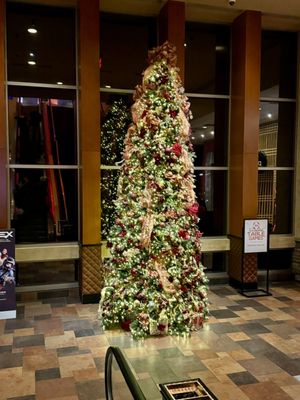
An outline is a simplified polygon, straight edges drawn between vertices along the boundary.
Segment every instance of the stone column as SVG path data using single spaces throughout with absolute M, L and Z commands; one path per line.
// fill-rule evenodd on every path
M 79 117 L 81 181 L 81 246 L 80 291 L 82 302 L 95 302 L 99 300 L 101 288 L 103 283 L 103 274 L 101 262 L 100 239 L 100 119 L 100 99 L 99 44 L 100 40 L 99 33 L 99 0 L 78 0 L 78 44 L 79 50 L 78 54 L 79 74 Z
M 257 288 L 257 259 L 256 254 L 246 254 L 242 257 L 243 249 L 242 231 L 244 218 L 257 218 L 258 196 L 258 153 L 260 82 L 261 27 L 261 13 L 253 11 L 246 11 L 234 20 L 232 27 L 232 54 L 231 87 L 230 133 L 229 208 L 229 235 L 231 243 L 229 257 L 229 276 L 231 284 L 239 287 L 243 281 L 245 288 Z
M 180 77 L 184 83 L 184 66 L 185 60 L 184 53 L 185 31 L 185 3 L 181 1 L 168 0 L 164 5 L 160 11 L 158 22 L 159 22 L 159 44 L 163 44 L 167 40 L 171 43 L 176 46 L 177 52 L 177 64 L 180 70 Z

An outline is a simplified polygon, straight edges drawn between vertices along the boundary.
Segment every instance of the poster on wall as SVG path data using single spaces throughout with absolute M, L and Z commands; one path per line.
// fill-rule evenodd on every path
M 244 253 L 251 253 L 268 252 L 268 219 L 244 219 Z
M 1 229 L 0 232 L 0 319 L 7 319 L 16 317 L 16 302 L 15 283 L 16 279 L 15 277 L 16 273 L 15 266 L 15 231 L 12 229 Z

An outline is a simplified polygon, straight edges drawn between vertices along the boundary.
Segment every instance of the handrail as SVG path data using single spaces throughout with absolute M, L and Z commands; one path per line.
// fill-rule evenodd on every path
M 105 360 L 105 391 L 107 400 L 113 400 L 112 385 L 112 363 L 113 357 L 115 358 L 128 387 L 132 395 L 134 400 L 147 400 L 143 393 L 128 364 L 122 352 L 119 347 L 110 346 L 107 350 Z

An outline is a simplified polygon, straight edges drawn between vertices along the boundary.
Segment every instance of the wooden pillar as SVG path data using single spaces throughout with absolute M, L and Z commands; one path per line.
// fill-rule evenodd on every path
M 167 40 L 171 43 L 176 46 L 177 52 L 177 65 L 180 70 L 180 76 L 183 82 L 184 80 L 184 66 L 185 60 L 184 53 L 185 31 L 185 3 L 180 1 L 168 0 L 164 5 L 160 11 L 158 22 L 159 22 L 159 44 L 163 44 Z
M 246 11 L 233 21 L 232 30 L 231 112 L 230 117 L 230 166 L 229 209 L 229 234 L 231 242 L 231 247 L 229 259 L 229 275 L 231 283 L 237 285 L 244 281 L 246 287 L 253 288 L 257 287 L 257 259 L 256 254 L 246 254 L 242 258 L 242 238 L 243 218 L 257 218 L 258 198 L 258 155 L 259 121 L 260 77 L 261 31 L 261 13 L 253 11 Z M 242 259 L 244 272 L 242 279 Z
M 98 301 L 102 284 L 102 275 L 100 241 L 100 105 L 99 48 L 99 0 L 78 0 L 78 41 L 79 49 L 78 53 L 79 75 L 79 120 L 81 176 L 81 253 L 80 286 L 81 298 L 84 303 Z
M 0 199 L 0 228 L 4 229 L 9 227 L 10 222 L 9 219 L 9 195 L 8 184 L 7 167 L 8 163 L 7 148 L 6 116 L 6 95 L 5 58 L 5 0 L 0 0 L 0 180 L 1 184 Z

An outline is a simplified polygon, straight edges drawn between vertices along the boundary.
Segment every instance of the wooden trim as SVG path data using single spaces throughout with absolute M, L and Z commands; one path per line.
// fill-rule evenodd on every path
M 184 52 L 185 33 L 185 3 L 180 1 L 168 0 L 164 5 L 160 11 L 158 20 L 159 30 L 159 44 L 163 43 L 167 40 L 171 43 L 175 45 L 177 50 L 177 64 L 179 68 L 180 72 L 180 76 L 183 83 L 184 81 L 185 51 Z
M 9 198 L 7 167 L 8 162 L 7 155 L 7 143 L 6 120 L 6 101 L 5 68 L 6 64 L 5 57 L 5 31 L 6 27 L 5 22 L 5 0 L 0 0 L 0 70 L 0 180 L 1 184 L 0 199 L 0 228 L 8 228 L 10 223 L 8 218 Z
M 99 91 L 100 83 L 99 60 L 99 0 L 78 0 L 79 10 L 79 76 L 79 124 L 80 138 L 81 160 L 81 204 L 82 244 L 100 244 L 100 134 L 100 98 Z

